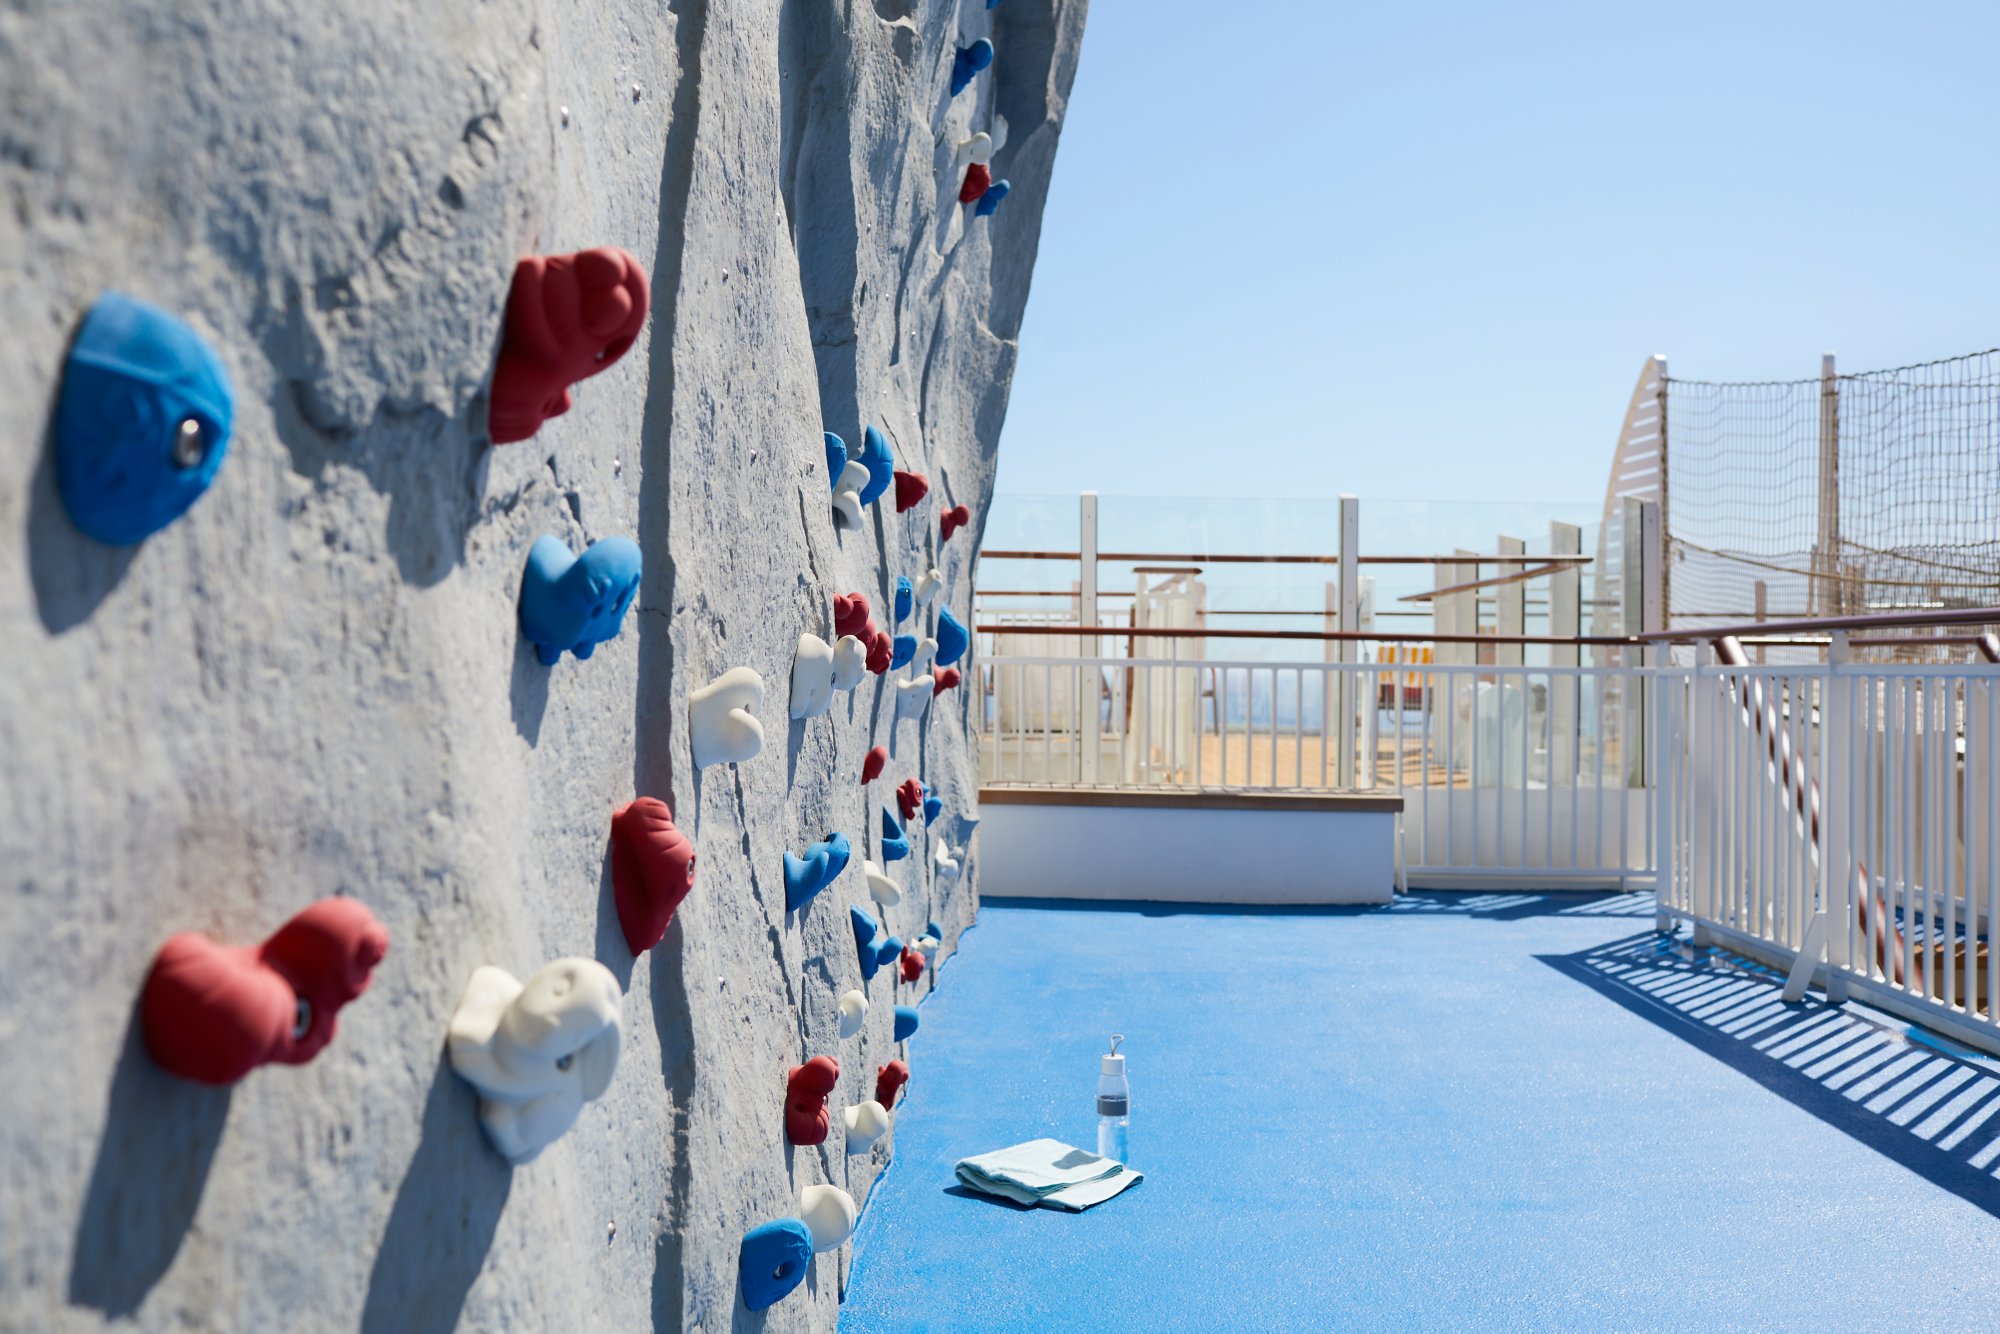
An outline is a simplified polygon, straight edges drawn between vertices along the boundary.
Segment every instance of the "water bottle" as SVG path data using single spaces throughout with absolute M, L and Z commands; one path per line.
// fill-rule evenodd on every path
M 1125 1057 L 1116 1051 L 1123 1038 L 1121 1034 L 1112 1034 L 1110 1052 L 1101 1057 L 1101 1068 L 1096 1101 L 1098 1116 L 1098 1156 L 1123 1163 L 1127 1161 L 1129 1125 L 1129 1086 L 1125 1071 Z

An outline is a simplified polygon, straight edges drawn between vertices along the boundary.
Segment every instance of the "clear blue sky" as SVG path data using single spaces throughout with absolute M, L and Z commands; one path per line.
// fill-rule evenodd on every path
M 1058 159 L 1001 455 L 1002 492 L 1408 497 L 1598 502 L 1626 400 L 1645 356 L 1666 352 L 1673 375 L 1709 380 L 1815 376 L 1823 350 L 1861 371 L 2000 345 L 2000 3 L 1359 4 L 1095 0 Z

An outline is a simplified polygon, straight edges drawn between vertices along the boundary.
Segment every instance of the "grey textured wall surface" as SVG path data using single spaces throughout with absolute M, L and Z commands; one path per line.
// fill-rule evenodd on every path
M 866 898 L 857 864 L 800 915 L 785 912 L 780 853 L 842 829 L 873 856 L 894 783 L 919 773 L 945 802 L 938 835 L 969 844 L 976 803 L 970 688 L 941 696 L 927 723 L 892 726 L 893 688 L 873 676 L 820 720 L 787 722 L 791 652 L 803 629 L 831 638 L 830 595 L 865 590 L 883 623 L 895 575 L 942 569 L 948 605 L 970 622 L 971 575 L 1058 136 L 1088 0 L 736 0 L 212 0 L 0 0 L 0 377 L 10 403 L 0 441 L 0 1328 L 299 1330 L 832 1328 L 848 1254 L 820 1256 L 804 1287 L 762 1316 L 740 1308 L 735 1248 L 747 1227 L 795 1212 L 800 1187 L 829 1180 L 863 1199 L 891 1149 L 787 1148 L 781 1128 L 785 1068 L 815 1053 L 841 1061 L 834 1110 L 871 1095 L 895 1003 L 923 993 L 878 974 L 863 1035 L 836 1036 L 838 992 L 861 983 L 844 906 Z M 72 528 L 55 493 L 45 436 L 68 340 L 92 300 L 116 287 L 181 313 L 218 348 L 238 391 L 236 436 L 215 487 L 180 521 L 133 549 L 100 546 Z M 253 943 L 316 897 L 362 898 L 391 931 L 391 952 L 320 1058 L 211 1091 L 163 1075 L 139 1042 L 132 1007 L 155 949 L 179 929 Z M 445 1024 L 473 967 L 490 961 L 521 975 L 567 953 L 600 958 L 625 985 L 625 1047 L 612 1089 L 540 1160 L 511 1172 L 483 1141 L 471 1093 L 442 1060 Z M 531 442 L 490 447 L 484 400 L 514 259 L 605 244 L 632 250 L 653 280 L 648 333 Z M 639 606 L 591 660 L 541 667 L 518 632 L 515 604 L 527 549 L 537 535 L 635 537 L 647 560 Z M 619 932 L 606 869 L 609 813 L 636 793 L 666 798 L 699 847 L 699 882 L 664 941 L 634 962 Z M 833 531 L 821 429 L 852 438 L 873 420 L 933 497 L 904 516 L 885 498 L 862 533 Z M 687 691 L 740 664 L 766 679 L 762 756 L 695 772 L 685 730 Z M 908 939 L 935 915 L 950 947 L 976 907 L 977 844 L 960 881 L 936 881 L 922 836 L 886 925 Z M 990 220 L 955 205 L 954 147 L 1001 112 L 1013 130 L 994 167 L 1014 191 Z M 990 31 L 999 59 L 964 95 L 947 93 L 953 48 Z M 870 792 L 857 783 L 864 751 L 893 736 L 894 759 Z M 936 514 L 964 501 L 974 528 L 939 547 Z

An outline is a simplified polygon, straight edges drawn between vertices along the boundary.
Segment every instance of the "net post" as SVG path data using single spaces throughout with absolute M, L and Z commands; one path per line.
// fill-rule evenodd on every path
M 1099 696 L 1101 672 L 1095 660 L 1101 656 L 1102 640 L 1092 635 L 1079 636 L 1079 658 L 1089 666 L 1080 674 L 1078 700 L 1080 714 L 1079 781 L 1086 786 L 1098 783 L 1101 745 Z M 1079 498 L 1079 610 L 1081 627 L 1094 630 L 1098 624 L 1098 494 L 1094 491 L 1082 491 Z

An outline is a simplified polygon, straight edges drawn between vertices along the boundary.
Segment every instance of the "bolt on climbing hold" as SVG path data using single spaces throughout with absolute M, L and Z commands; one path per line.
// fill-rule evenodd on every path
M 850 989 L 842 994 L 839 1001 L 840 1017 L 838 1023 L 838 1033 L 841 1038 L 852 1037 L 862 1029 L 868 1007 L 865 993 L 858 989 Z
M 941 593 L 943 586 L 943 578 L 936 568 L 932 567 L 918 578 L 914 586 L 914 597 L 917 605 L 926 607 Z
M 863 981 L 871 980 L 879 968 L 878 948 L 874 942 L 879 930 L 879 923 L 867 910 L 853 904 L 850 908 L 850 921 L 857 948 Z
M 938 645 L 935 661 L 942 666 L 949 666 L 956 663 L 963 655 L 969 645 L 969 635 L 963 624 L 957 620 L 948 607 L 940 611 L 937 626 L 937 639 Z
M 783 871 L 787 909 L 793 911 L 801 910 L 843 871 L 851 856 L 851 844 L 844 833 L 832 833 L 826 840 L 809 845 L 805 858 L 797 857 L 788 850 L 783 853 Z
M 985 162 L 975 161 L 968 166 L 957 197 L 960 204 L 972 203 L 981 199 L 993 182 L 990 169 Z
M 882 854 L 885 862 L 900 860 L 909 855 L 910 845 L 904 828 L 897 820 L 894 812 L 885 806 L 882 810 Z
M 868 1152 L 890 1129 L 891 1121 L 888 1111 L 877 1101 L 870 1099 L 843 1109 L 843 1118 L 846 1129 L 846 1150 L 851 1155 Z
M 639 796 L 613 815 L 611 867 L 615 904 L 624 936 L 634 957 L 660 943 L 678 907 L 695 885 L 696 852 L 691 841 L 674 825 L 670 808 L 660 799 Z
M 871 899 L 885 906 L 892 906 L 900 902 L 903 896 L 901 886 L 887 874 L 881 866 L 871 860 L 863 860 L 864 877 Z
M 933 694 L 941 694 L 946 690 L 955 688 L 960 684 L 961 676 L 959 669 L 953 667 L 939 668 L 933 675 Z
M 990 217 L 995 213 L 1000 205 L 1011 191 L 1011 183 L 1002 178 L 991 183 L 980 197 L 974 209 L 974 217 Z
M 517 264 L 508 297 L 502 343 L 493 377 L 488 418 L 489 434 L 496 445 L 529 439 L 548 418 L 566 413 L 573 404 L 570 386 L 613 366 L 630 348 L 645 325 L 649 304 L 648 277 L 639 262 L 621 248 L 605 247 L 561 255 L 525 257 Z
M 910 615 L 913 608 L 913 585 L 907 576 L 897 576 L 893 604 L 893 625 L 899 625 Z
M 754 710 L 763 704 L 764 692 L 762 677 L 749 667 L 735 667 L 689 695 L 690 744 L 692 757 L 698 769 L 721 763 L 743 763 L 761 752 L 763 730 Z
M 585 1103 L 602 1096 L 615 1073 L 619 1053 L 621 994 L 616 978 L 601 964 L 589 959 L 563 958 L 541 967 L 525 985 L 505 970 L 488 964 L 475 969 L 448 1027 L 447 1054 L 454 1071 L 478 1090 L 480 1119 L 495 1149 L 513 1164 L 527 1163 L 572 1127 Z
M 895 1041 L 902 1042 L 913 1036 L 919 1026 L 919 1015 L 916 1007 L 907 1005 L 896 1005 L 894 1014 L 893 1035 Z
M 929 673 L 896 683 L 895 719 L 921 718 L 934 694 L 934 679 Z
M 906 983 L 914 983 L 922 977 L 926 962 L 923 954 L 912 945 L 905 947 L 900 956 L 900 978 Z
M 886 745 L 877 745 L 870 750 L 864 758 L 861 779 L 863 784 L 871 782 L 882 773 L 888 758 L 888 749 Z
M 950 80 L 950 91 L 954 97 L 968 87 L 976 75 L 990 67 L 994 58 L 994 46 L 988 38 L 979 38 L 969 46 L 959 48 L 955 55 Z
M 896 508 L 899 513 L 907 511 L 923 500 L 928 493 L 929 485 L 924 473 L 896 470 L 893 474 L 896 498 Z
M 887 1110 L 893 1110 L 899 1092 L 908 1081 L 910 1073 L 907 1063 L 899 1058 L 879 1066 L 874 1099 Z
M 813 1236 L 806 1223 L 795 1217 L 763 1223 L 745 1233 L 739 1247 L 739 1279 L 744 1307 L 753 1311 L 766 1309 L 785 1297 L 802 1282 L 810 1266 L 813 1252 Z
M 561 539 L 543 534 L 530 548 L 520 595 L 519 618 L 525 637 L 534 645 L 541 664 L 552 667 L 567 650 L 580 660 L 588 660 L 597 645 L 616 637 L 641 583 L 642 556 L 637 544 L 619 535 L 593 542 L 579 557 Z
M 968 506 L 961 504 L 943 513 L 940 518 L 940 544 L 949 542 L 957 529 L 969 524 L 971 516 Z
M 848 1193 L 834 1185 L 809 1185 L 802 1190 L 800 1217 L 810 1231 L 814 1253 L 821 1253 L 838 1248 L 851 1236 L 856 1226 L 857 1214 L 855 1202 Z
M 837 1085 L 839 1078 L 839 1065 L 830 1057 L 821 1055 L 788 1070 L 784 1121 L 787 1140 L 794 1145 L 816 1145 L 825 1141 L 830 1125 L 827 1097 Z
M 799 720 L 823 715 L 831 708 L 835 691 L 835 648 L 817 636 L 807 632 L 798 637 L 791 680 L 790 717 Z

